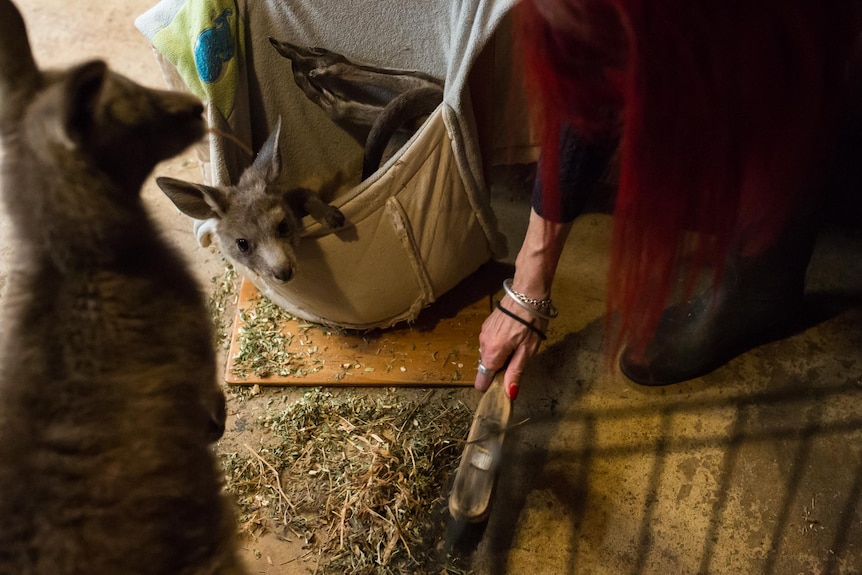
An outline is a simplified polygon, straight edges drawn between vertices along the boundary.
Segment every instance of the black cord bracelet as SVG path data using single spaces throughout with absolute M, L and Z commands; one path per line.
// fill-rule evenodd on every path
M 547 339 L 546 334 L 531 323 L 527 321 L 506 309 L 501 305 L 500 301 L 496 301 L 496 308 L 511 318 L 517 321 L 522 324 L 528 328 L 533 332 L 538 335 L 541 340 L 543 341 Z

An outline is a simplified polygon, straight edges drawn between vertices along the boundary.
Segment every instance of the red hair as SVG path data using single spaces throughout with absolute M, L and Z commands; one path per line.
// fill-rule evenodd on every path
M 681 241 L 687 232 L 695 231 L 694 263 L 712 265 L 717 282 L 730 247 L 752 253 L 768 245 L 803 194 L 816 193 L 818 178 L 829 153 L 851 48 L 859 30 L 858 3 L 842 0 L 525 0 L 515 10 L 530 100 L 540 112 L 542 132 L 542 182 L 546 209 L 558 204 L 559 126 L 568 121 L 586 137 L 613 134 L 619 137 L 619 178 L 608 299 L 610 311 L 618 312 L 618 331 L 609 351 L 616 352 L 624 339 L 641 348 L 652 334 L 662 314 L 681 263 Z

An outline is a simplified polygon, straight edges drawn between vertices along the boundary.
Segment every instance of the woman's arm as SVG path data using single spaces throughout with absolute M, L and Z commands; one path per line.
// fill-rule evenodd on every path
M 506 367 L 505 388 L 510 398 L 514 400 L 518 393 L 521 376 L 528 361 L 539 349 L 541 338 L 537 332 L 544 332 L 548 324 L 548 309 L 534 306 L 523 301 L 519 303 L 512 295 L 506 295 L 499 304 L 505 311 L 496 308 L 483 324 L 479 338 L 480 362 L 486 368 L 495 372 Z M 550 298 L 551 288 L 561 253 L 572 224 L 554 222 L 543 219 L 535 210 L 531 210 L 530 220 L 523 244 L 516 258 L 516 269 L 511 285 L 511 291 L 534 300 L 546 300 Z M 474 386 L 481 390 L 487 389 L 493 379 L 493 374 L 478 372 Z M 534 329 L 509 316 L 507 312 L 532 325 Z M 532 313 L 527 307 L 535 308 Z

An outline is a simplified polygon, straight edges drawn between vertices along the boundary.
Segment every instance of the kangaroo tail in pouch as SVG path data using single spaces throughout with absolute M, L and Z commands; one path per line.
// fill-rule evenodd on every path
M 420 87 L 405 92 L 393 98 L 376 119 L 366 141 L 362 172 L 362 180 L 366 179 L 378 169 L 387 145 L 392 136 L 407 123 L 431 114 L 443 100 L 443 90 L 438 87 Z

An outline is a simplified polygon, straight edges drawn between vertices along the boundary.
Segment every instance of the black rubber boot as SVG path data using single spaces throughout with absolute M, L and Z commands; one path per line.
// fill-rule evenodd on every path
M 639 354 L 631 346 L 624 349 L 620 358 L 620 369 L 630 380 L 643 385 L 660 386 L 689 380 L 709 373 L 742 353 L 767 342 L 786 337 L 800 314 L 804 291 L 805 274 L 814 246 L 818 218 L 812 216 L 801 218 L 787 226 L 773 245 L 757 256 L 748 258 L 731 257 L 718 287 L 704 292 L 684 303 L 669 308 L 664 312 L 653 338 Z

